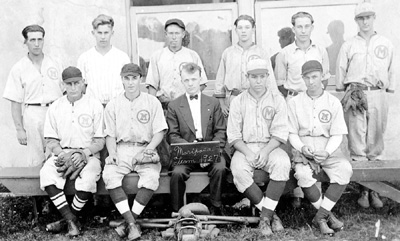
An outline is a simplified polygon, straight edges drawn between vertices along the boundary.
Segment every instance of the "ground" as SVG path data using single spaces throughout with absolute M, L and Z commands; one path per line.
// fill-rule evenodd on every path
M 318 230 L 310 226 L 315 211 L 311 205 L 305 201 L 301 209 L 293 209 L 289 203 L 289 199 L 282 198 L 276 212 L 281 218 L 286 231 L 274 235 L 269 240 L 330 240 L 355 240 L 359 241 L 368 240 L 375 240 L 375 223 L 379 220 L 381 221 L 380 240 L 400 240 L 400 205 L 384 197 L 385 208 L 377 210 L 372 208 L 362 209 L 357 206 L 358 190 L 358 185 L 352 183 L 346 190 L 339 202 L 333 210 L 337 217 L 345 223 L 345 227 L 343 231 L 337 233 L 332 237 L 322 236 Z M 45 232 L 45 225 L 60 218 L 56 212 L 47 213 L 39 217 L 38 222 L 34 222 L 32 211 L 32 198 L 26 197 L 7 197 L 3 195 L 0 198 L 0 240 L 38 240 L 42 241 L 53 240 L 69 240 L 64 233 L 54 234 Z M 108 220 L 118 218 L 118 214 L 115 210 L 111 211 L 103 208 L 99 209 L 89 205 L 86 209 L 87 218 L 82 220 L 85 224 L 85 229 L 82 235 L 72 240 L 123 240 L 116 235 L 115 231 L 107 227 Z M 254 227 L 235 225 L 220 226 L 221 232 L 215 240 L 219 241 L 226 240 L 241 240 L 248 241 L 263 240 Z M 168 203 L 168 195 L 157 195 L 154 199 L 153 203 L 146 208 L 142 216 L 151 218 L 156 217 L 168 217 L 169 206 L 161 204 L 164 198 L 164 203 Z M 144 229 L 143 240 L 163 240 L 160 235 L 160 230 Z M 239 200 L 241 195 L 231 194 L 224 196 L 224 203 L 230 205 Z M 251 209 L 236 211 L 228 206 L 226 211 L 231 215 L 251 215 Z M 207 194 L 202 194 L 202 201 L 207 200 Z M 196 200 L 195 195 L 188 198 Z

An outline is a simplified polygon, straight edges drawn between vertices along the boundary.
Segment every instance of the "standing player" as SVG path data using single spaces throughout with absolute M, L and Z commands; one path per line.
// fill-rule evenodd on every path
M 111 45 L 111 39 L 114 33 L 113 26 L 114 28 L 114 21 L 112 17 L 102 14 L 101 14 L 93 20 L 92 24 L 93 28 L 92 33 L 96 41 L 96 46 L 83 53 L 78 59 L 77 67 L 81 70 L 87 86 L 86 94 L 99 100 L 104 106 L 113 98 L 123 92 L 123 87 L 119 76 L 122 66 L 130 62 L 128 55 L 124 52 Z
M 306 62 L 302 67 L 302 73 L 303 79 L 307 87 L 307 91 L 299 94 L 288 102 L 289 124 L 289 140 L 294 149 L 294 162 L 295 176 L 306 197 L 318 211 L 313 220 L 313 222 L 320 230 L 324 234 L 333 234 L 335 230 L 339 230 L 343 227 L 343 223 L 336 219 L 331 210 L 339 199 L 350 180 L 352 173 L 352 167 L 339 148 L 342 141 L 343 135 L 347 134 L 347 130 L 340 101 L 328 92 L 323 90 L 322 80 L 323 72 L 323 67 L 317 60 L 311 60 Z M 313 171 L 317 172 L 321 166 L 330 179 L 330 184 L 325 194 L 323 200 L 319 189 L 315 186 L 316 181 L 313 177 Z
M 46 114 L 48 107 L 53 101 L 62 96 L 62 85 L 61 76 L 62 68 L 60 64 L 48 55 L 44 55 L 43 50 L 45 31 L 40 25 L 29 25 L 23 29 L 22 34 L 25 40 L 24 42 L 28 48 L 28 54 L 15 64 L 12 68 L 8 77 L 3 96 L 6 99 L 11 101 L 11 112 L 16 129 L 18 142 L 22 145 L 27 145 L 28 149 L 27 156 L 29 160 L 21 165 L 29 167 L 40 165 L 45 161 L 45 154 L 43 132 L 43 128 Z M 22 107 L 24 104 L 24 109 L 22 114 Z
M 47 192 L 50 198 L 61 214 L 68 225 L 68 236 L 75 236 L 79 235 L 76 215 L 84 206 L 90 197 L 91 193 L 95 193 L 97 188 L 96 182 L 100 179 L 101 167 L 99 157 L 99 151 L 104 147 L 103 122 L 103 109 L 99 101 L 86 95 L 83 95 L 84 83 L 80 69 L 73 67 L 69 67 L 62 72 L 62 77 L 67 95 L 60 98 L 52 104 L 47 112 L 44 130 L 44 135 L 47 143 L 46 147 L 50 150 L 52 155 L 45 163 L 40 172 L 40 187 Z M 68 170 L 65 174 L 59 173 L 56 165 L 61 161 L 65 161 L 64 165 L 71 167 L 83 167 L 75 181 L 75 186 L 76 192 L 70 209 L 63 191 L 66 181 Z
M 170 103 L 168 107 L 167 120 L 169 128 L 168 137 L 169 143 L 181 143 L 211 141 L 219 141 L 222 152 L 226 142 L 226 123 L 221 111 L 218 101 L 214 98 L 201 94 L 200 85 L 202 72 L 200 67 L 194 63 L 187 63 L 181 65 L 181 74 L 182 82 L 186 90 L 185 94 L 179 97 Z M 225 155 L 221 153 L 221 161 L 217 163 L 208 163 L 174 166 L 172 170 L 170 185 L 173 211 L 178 211 L 183 205 L 183 198 L 186 188 L 185 181 L 189 179 L 191 171 L 197 168 L 202 168 L 209 172 L 210 180 L 210 199 L 211 205 L 210 210 L 213 215 L 219 215 L 223 214 L 221 199 L 222 185 L 226 175 L 226 164 Z
M 200 66 L 203 73 L 201 84 L 205 86 L 207 79 L 202 62 L 198 54 L 192 50 L 182 46 L 182 41 L 185 35 L 185 24 L 179 19 L 169 19 L 165 24 L 166 47 L 155 52 L 152 56 L 150 60 L 148 72 L 146 79 L 146 84 L 148 89 L 148 93 L 157 96 L 166 111 L 168 102 L 173 100 L 179 96 L 185 93 L 185 89 L 181 81 L 179 70 L 179 66 L 184 62 L 193 62 Z
M 140 237 L 140 232 L 135 224 L 135 220 L 141 213 L 151 198 L 154 192 L 158 188 L 161 166 L 157 153 L 155 150 L 157 146 L 163 138 L 167 126 L 161 105 L 155 97 L 140 91 L 140 85 L 143 74 L 141 68 L 137 65 L 132 63 L 124 65 L 121 71 L 121 76 L 125 92 L 119 95 L 108 104 L 105 110 L 106 139 L 106 143 L 109 153 L 103 173 L 103 179 L 112 199 L 118 210 L 124 217 L 125 223 L 117 229 L 127 230 L 128 236 L 128 240 L 133 240 Z M 127 196 L 125 192 L 122 188 L 122 181 L 125 175 L 135 171 L 139 175 L 138 188 L 139 188 L 134 201 L 132 209 L 129 208 Z
M 306 12 L 298 12 L 292 16 L 291 20 L 293 27 L 293 31 L 295 34 L 295 42 L 283 48 L 276 58 L 275 75 L 279 90 L 288 99 L 307 89 L 301 76 L 301 66 L 307 61 L 312 60 L 316 60 L 322 63 L 323 67 L 323 82 L 325 87 L 330 76 L 329 71 L 329 59 L 325 48 L 312 42 L 310 37 L 314 27 L 313 25 L 314 21 L 312 15 Z
M 249 88 L 249 83 L 246 76 L 247 72 L 247 64 L 251 59 L 260 58 L 266 60 L 268 63 L 268 72 L 273 73 L 272 69 L 270 65 L 270 57 L 266 50 L 257 45 L 253 41 L 253 36 L 255 32 L 255 22 L 253 18 L 247 15 L 241 15 L 234 22 L 236 34 L 238 34 L 239 42 L 229 47 L 223 52 L 217 74 L 216 78 L 215 91 L 214 96 L 219 99 L 224 116 L 227 117 L 229 113 L 229 108 L 231 100 L 243 91 Z M 270 87 L 276 89 L 275 79 L 274 75 L 270 75 Z
M 272 231 L 276 232 L 284 229 L 281 222 L 274 212 L 280 197 L 285 188 L 286 182 L 289 178 L 290 166 L 290 161 L 286 152 L 279 147 L 282 143 L 286 143 L 288 136 L 287 119 L 287 108 L 284 98 L 278 93 L 267 88 L 269 64 L 266 60 L 260 59 L 253 59 L 247 65 L 247 76 L 249 83 L 249 89 L 245 91 L 232 101 L 228 122 L 227 133 L 229 142 L 236 150 L 232 158 L 231 169 L 233 176 L 234 182 L 239 192 L 244 193 L 247 198 L 261 211 L 261 217 L 259 227 L 261 231 L 265 236 L 272 235 Z M 253 176 L 255 169 L 261 169 L 269 173 L 270 179 L 265 195 L 262 192 L 258 186 L 254 183 Z
M 375 11 L 371 3 L 364 2 L 356 6 L 355 13 L 355 20 L 359 27 L 359 31 L 357 35 L 343 44 L 339 53 L 337 62 L 336 79 L 336 87 L 337 91 L 352 91 L 357 89 L 362 92 L 368 103 L 367 111 L 360 112 L 352 109 L 345 110 L 345 118 L 349 130 L 348 141 L 351 158 L 355 161 L 375 160 L 382 152 L 384 148 L 384 133 L 386 129 L 388 113 L 388 103 L 386 99 L 386 92 L 390 93 L 394 93 L 395 83 L 395 72 L 393 63 L 394 57 L 394 51 L 392 43 L 386 38 L 376 33 L 374 29 Z M 368 198 L 369 194 L 368 189 L 364 189 L 358 202 L 361 207 L 369 208 L 369 202 Z M 381 208 L 383 204 L 377 192 L 371 192 L 371 204 L 376 208 Z

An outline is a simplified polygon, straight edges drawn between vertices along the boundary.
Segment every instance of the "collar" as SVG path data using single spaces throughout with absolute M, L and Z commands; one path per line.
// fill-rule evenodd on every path
M 360 35 L 360 32 L 358 32 L 356 37 L 358 37 L 364 40 L 366 39 Z M 374 32 L 371 36 L 370 39 L 375 36 L 377 35 L 377 33 L 375 30 Z
M 305 91 L 306 95 L 312 100 L 317 99 L 324 95 L 325 91 L 324 89 L 321 94 L 319 96 L 313 97 L 308 94 L 308 91 Z
M 296 44 L 296 42 L 295 40 L 292 44 L 288 45 L 293 51 L 293 53 L 294 53 L 299 50 L 301 50 L 300 47 L 299 48 Z M 310 40 L 311 42 L 307 49 L 308 50 L 313 47 L 316 47 L 316 44 L 312 42 L 314 41 Z
M 139 93 L 135 98 L 131 100 L 126 96 L 126 92 L 123 93 L 123 95 L 125 98 L 127 100 L 131 102 L 132 102 L 138 98 L 140 97 L 141 93 L 141 91 L 139 91 Z

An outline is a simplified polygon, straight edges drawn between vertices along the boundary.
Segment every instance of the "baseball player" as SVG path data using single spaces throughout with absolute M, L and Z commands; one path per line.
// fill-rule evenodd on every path
M 82 72 L 82 73 L 87 85 L 86 94 L 98 99 L 104 106 L 113 98 L 123 92 L 123 87 L 119 76 L 122 66 L 130 62 L 128 55 L 111 44 L 111 39 L 114 33 L 113 26 L 114 28 L 114 21 L 112 17 L 102 14 L 101 14 L 93 20 L 92 24 L 93 28 L 92 33 L 96 41 L 96 45 L 92 48 L 80 55 L 78 59 L 77 66 Z
M 323 90 L 322 78 L 323 74 L 323 67 L 320 62 L 314 60 L 306 62 L 302 67 L 302 74 L 307 90 L 288 101 L 289 125 L 289 140 L 293 148 L 293 164 L 296 178 L 305 195 L 318 211 L 313 220 L 313 222 L 320 230 L 324 234 L 333 234 L 335 230 L 339 230 L 343 227 L 343 223 L 336 219 L 331 210 L 339 199 L 349 182 L 352 175 L 352 168 L 350 163 L 341 151 L 340 146 L 342 141 L 343 135 L 347 134 L 347 129 L 343 115 L 342 107 L 339 100 L 328 92 Z M 323 200 L 319 189 L 315 185 L 316 181 L 313 177 L 313 172 L 318 173 L 321 167 L 330 179 L 330 184 L 325 194 Z
M 8 77 L 4 92 L 3 97 L 11 102 L 11 112 L 16 129 L 18 142 L 22 145 L 27 145 L 28 149 L 27 154 L 27 162 L 20 165 L 22 166 L 34 166 L 41 165 L 45 160 L 45 145 L 43 135 L 43 128 L 47 109 L 53 101 L 62 96 L 62 84 L 61 77 L 62 67 L 60 63 L 48 55 L 44 55 L 43 51 L 45 31 L 40 25 L 29 25 L 23 29 L 22 34 L 25 40 L 24 42 L 28 49 L 28 54 L 21 59 L 13 66 Z
M 291 44 L 295 41 L 295 37 L 294 33 L 290 27 L 286 27 L 281 29 L 277 32 L 277 34 L 279 38 L 279 42 L 280 46 L 282 49 L 287 46 Z M 279 53 L 279 52 L 271 56 L 271 64 L 273 69 L 275 70 L 276 57 Z
M 304 63 L 309 60 L 317 60 L 322 63 L 324 69 L 323 82 L 325 87 L 330 76 L 329 71 L 329 59 L 325 48 L 316 44 L 311 41 L 311 36 L 314 26 L 313 16 L 306 12 L 298 12 L 292 16 L 291 21 L 293 26 L 292 29 L 295 35 L 295 41 L 281 50 L 276 59 L 275 74 L 277 81 L 279 90 L 286 97 L 286 101 L 288 101 L 299 93 L 306 90 L 306 85 L 305 85 L 301 75 L 301 68 Z M 301 205 L 301 200 L 304 196 L 300 188 L 293 189 L 293 194 L 292 206 L 298 209 Z M 288 150 L 292 149 L 289 145 Z M 320 183 L 317 184 L 320 188 Z
M 167 122 L 169 127 L 168 138 L 169 143 L 184 143 L 210 141 L 219 141 L 221 151 L 220 162 L 214 163 L 208 163 L 181 165 L 174 166 L 172 169 L 170 185 L 173 211 L 178 211 L 184 204 L 183 199 L 186 187 L 185 181 L 189 179 L 190 174 L 193 170 L 201 168 L 208 172 L 210 179 L 210 212 L 214 215 L 220 215 L 224 212 L 221 200 L 222 188 L 223 181 L 225 180 L 227 170 L 226 165 L 226 154 L 222 151 L 226 142 L 226 121 L 222 114 L 218 100 L 200 93 L 201 74 L 201 69 L 196 63 L 186 63 L 181 66 L 181 77 L 186 93 L 173 101 L 168 105 Z
M 148 74 L 146 78 L 146 85 L 148 89 L 148 93 L 157 97 L 162 104 L 164 109 L 167 110 L 167 103 L 172 100 L 185 93 L 185 89 L 181 82 L 181 79 L 179 69 L 180 64 L 184 62 L 193 62 L 200 66 L 204 75 L 203 75 L 201 84 L 204 89 L 207 82 L 207 79 L 202 62 L 198 54 L 192 50 L 182 46 L 182 41 L 185 35 L 185 24 L 179 19 L 169 19 L 165 24 L 165 35 L 167 40 L 166 44 L 167 46 L 155 52 L 150 59 Z
M 247 67 L 247 76 L 249 83 L 249 89 L 245 91 L 232 101 L 228 121 L 227 133 L 229 142 L 236 150 L 232 158 L 231 169 L 233 176 L 234 182 L 239 192 L 244 193 L 247 198 L 261 211 L 261 217 L 259 227 L 262 233 L 266 236 L 283 229 L 281 222 L 274 212 L 276 206 L 289 178 L 290 166 L 290 161 L 286 152 L 279 147 L 282 143 L 286 143 L 288 137 L 287 114 L 287 109 L 285 101 L 281 94 L 267 88 L 267 84 L 270 66 L 269 62 L 263 59 L 255 59 L 248 62 Z M 253 175 L 255 169 L 261 169 L 269 173 L 270 181 L 264 194 L 254 182 Z
M 46 147 L 50 150 L 52 155 L 45 163 L 40 172 L 40 187 L 47 192 L 50 198 L 61 214 L 68 225 L 68 236 L 76 236 L 80 233 L 78 226 L 76 215 L 84 206 L 92 194 L 96 192 L 97 186 L 96 182 L 100 179 L 101 167 L 99 156 L 99 152 L 103 147 L 105 142 L 103 131 L 103 107 L 99 101 L 87 95 L 83 95 L 84 83 L 80 70 L 75 67 L 68 67 L 62 73 L 62 77 L 67 94 L 54 102 L 47 111 L 44 129 L 44 136 L 46 139 Z M 75 186 L 76 192 L 70 209 L 63 191 L 65 184 L 71 169 L 73 173 L 70 178 L 75 179 Z
M 359 90 L 354 92 L 362 93 L 360 99 L 366 101 L 368 105 L 360 103 L 356 108 L 345 108 L 345 118 L 349 131 L 348 138 L 348 142 L 350 153 L 352 160 L 357 161 L 375 160 L 382 152 L 384 148 L 384 133 L 386 129 L 388 113 L 388 103 L 386 99 L 386 93 L 394 93 L 395 85 L 395 72 L 393 63 L 394 59 L 394 49 L 392 43 L 386 38 L 376 33 L 374 29 L 374 22 L 376 17 L 374 8 L 371 3 L 364 2 L 357 5 L 355 11 L 355 21 L 359 27 L 359 31 L 357 35 L 344 43 L 341 48 L 337 61 L 336 72 L 336 87 L 337 91 L 343 91 L 352 92 L 357 89 Z M 365 208 L 369 207 L 368 193 L 368 189 L 364 189 L 358 202 L 361 206 Z M 371 205 L 379 209 L 383 204 L 376 192 L 371 192 Z M 345 107 L 348 103 L 343 103 Z
M 143 74 L 141 68 L 137 65 L 132 63 L 124 65 L 121 71 L 121 77 L 125 92 L 110 101 L 105 110 L 105 125 L 106 143 L 109 155 L 106 159 L 106 164 L 103 173 L 103 179 L 112 199 L 118 210 L 122 215 L 126 221 L 121 227 L 117 227 L 117 230 L 127 230 L 119 234 L 122 236 L 128 233 L 128 240 L 133 240 L 139 238 L 141 234 L 135 223 L 135 219 L 139 216 L 151 198 L 154 192 L 158 188 L 161 168 L 160 159 L 155 149 L 164 137 L 164 132 L 168 129 L 160 102 L 153 96 L 140 91 L 140 85 Z M 129 207 L 127 196 L 122 187 L 122 181 L 125 175 L 135 171 L 139 176 L 138 187 L 138 191 L 131 210 Z
M 239 42 L 229 47 L 223 52 L 216 77 L 215 90 L 214 96 L 219 99 L 224 116 L 227 117 L 229 113 L 229 108 L 231 100 L 243 91 L 249 88 L 249 83 L 246 76 L 247 72 L 247 64 L 251 59 L 260 58 L 265 59 L 268 63 L 268 69 L 269 73 L 273 73 L 270 61 L 270 57 L 266 50 L 265 50 L 260 46 L 254 44 L 253 37 L 255 30 L 255 21 L 251 16 L 245 15 L 241 15 L 234 22 L 236 34 L 238 34 Z M 269 75 L 269 81 L 271 88 L 276 88 L 275 79 L 274 75 Z
M 309 60 L 316 60 L 322 63 L 324 69 L 323 82 L 325 87 L 330 76 L 329 71 L 329 60 L 327 52 L 325 48 L 314 43 L 310 39 L 314 26 L 314 19 L 308 12 L 298 12 L 292 16 L 291 21 L 293 26 L 292 29 L 295 34 L 295 42 L 283 48 L 276 58 L 275 75 L 278 87 L 278 88 L 285 97 L 289 99 L 301 92 L 305 91 L 307 89 L 301 76 L 301 68 L 304 63 Z

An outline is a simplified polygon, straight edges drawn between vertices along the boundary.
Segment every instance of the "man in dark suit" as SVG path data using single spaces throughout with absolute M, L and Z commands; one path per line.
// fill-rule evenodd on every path
M 226 122 L 220 107 L 219 101 L 213 97 L 207 96 L 201 93 L 200 88 L 201 74 L 201 68 L 194 63 L 183 63 L 180 67 L 180 71 L 182 82 L 187 92 L 169 103 L 167 115 L 167 121 L 169 128 L 167 139 L 169 143 L 184 143 L 208 141 L 220 141 L 221 153 L 224 148 L 226 141 Z M 222 154 L 220 163 L 207 163 L 173 166 L 170 184 L 173 211 L 178 211 L 183 205 L 183 197 L 186 187 L 185 181 L 190 177 L 190 172 L 200 168 L 208 171 L 210 179 L 210 212 L 217 215 L 223 213 L 221 202 L 222 183 L 225 179 L 227 172 L 225 154 Z

